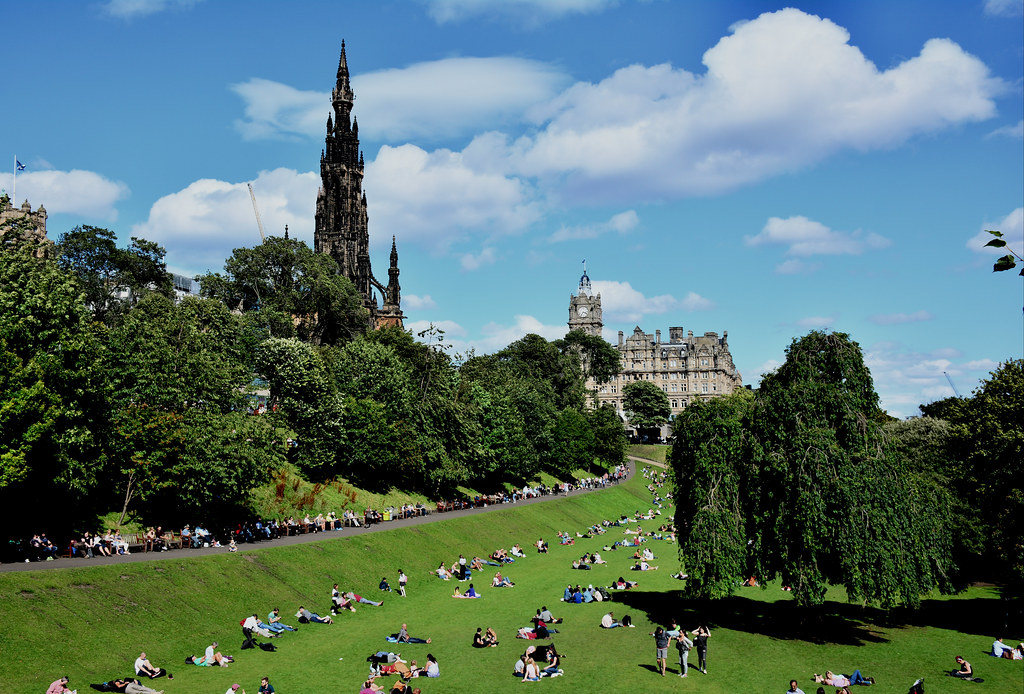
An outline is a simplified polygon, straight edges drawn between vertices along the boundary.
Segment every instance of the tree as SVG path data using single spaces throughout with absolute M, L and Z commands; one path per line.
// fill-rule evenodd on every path
M 666 422 L 671 414 L 671 409 L 667 394 L 651 381 L 633 381 L 623 386 L 623 409 L 627 414 L 630 424 L 639 431 L 659 428 Z
M 1024 591 L 1024 486 L 1021 480 L 1020 461 L 1024 459 L 1024 425 L 1021 421 L 1021 414 L 1024 410 L 1024 360 L 1018 359 L 1001 364 L 957 411 L 952 412 L 951 424 L 954 456 L 963 465 L 952 477 L 953 486 L 962 492 L 967 504 L 974 510 L 976 521 L 984 534 L 976 555 L 995 569 L 999 576 L 1010 583 L 1013 591 Z
M 84 291 L 86 305 L 91 309 L 96 320 L 113 326 L 143 294 L 157 292 L 169 297 L 173 294 L 172 282 L 164 261 L 165 250 L 156 243 L 133 237 L 127 249 L 117 248 L 115 233 L 107 229 L 85 225 L 76 227 L 60 237 L 58 244 L 58 263 L 62 269 L 74 273 Z
M 0 251 L 0 500 L 9 515 L 8 531 L 16 534 L 38 522 L 38 505 L 42 499 L 62 509 L 62 522 L 89 515 L 88 495 L 97 485 L 103 464 L 102 443 L 106 426 L 106 392 L 96 365 L 100 352 L 100 342 L 81 298 L 81 290 L 75 278 L 61 271 L 51 259 L 36 257 L 36 245 L 7 237 Z
M 764 378 L 752 404 L 741 406 L 734 400 L 711 407 L 690 407 L 681 416 L 671 458 L 680 496 L 687 498 L 677 512 L 684 523 L 686 514 L 706 509 L 706 526 L 683 525 L 679 539 L 687 574 L 712 577 L 694 582 L 685 591 L 702 597 L 719 597 L 733 586 L 727 580 L 755 574 L 762 582 L 780 578 L 801 606 L 821 604 L 828 584 L 844 585 L 850 600 L 862 600 L 887 607 L 898 603 L 916 607 L 922 594 L 934 588 L 952 590 L 951 510 L 947 498 L 932 481 L 914 471 L 894 441 L 882 430 L 884 418 L 859 346 L 843 333 L 813 332 L 789 345 L 785 364 Z M 716 553 L 703 552 L 697 545 L 709 528 L 724 544 Z
M 598 461 L 606 467 L 611 468 L 622 464 L 625 460 L 628 443 L 622 421 L 619 417 L 614 408 L 607 404 L 587 412 L 588 418 L 595 437 L 594 454 Z
M 348 279 L 339 273 L 336 262 L 328 255 L 315 253 L 302 241 L 272 236 L 256 247 L 235 249 L 225 263 L 224 274 L 209 273 L 199 278 L 202 296 L 218 299 L 230 309 L 256 313 L 270 335 L 283 338 L 295 337 L 313 344 L 340 344 L 366 332 L 370 319 L 362 304 L 362 298 Z
M 588 470 L 594 463 L 595 438 L 589 422 L 583 413 L 573 408 L 566 408 L 559 413 L 553 429 L 554 449 L 556 453 L 556 473 L 561 477 L 567 477 L 575 470 Z
M 997 272 L 1010 270 L 1015 268 L 1018 260 L 1024 261 L 1020 255 L 1008 247 L 1006 243 L 1003 239 L 1004 234 L 1000 231 L 994 230 L 985 230 L 985 232 L 993 236 L 985 245 L 986 247 L 1005 248 L 1009 253 L 999 258 L 993 266 L 993 271 Z M 1019 275 L 1024 276 L 1024 269 L 1023 267 Z
M 617 349 L 599 335 L 592 335 L 580 329 L 576 329 L 569 332 L 563 339 L 554 341 L 556 345 L 563 352 L 575 351 L 579 356 L 581 364 L 584 380 L 591 378 L 598 384 L 606 383 L 619 373 L 621 356 Z

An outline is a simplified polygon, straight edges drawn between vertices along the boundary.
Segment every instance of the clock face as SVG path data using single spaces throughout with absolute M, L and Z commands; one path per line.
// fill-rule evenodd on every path
M 577 307 L 577 315 L 581 317 L 586 317 L 588 314 L 588 308 L 582 305 Z

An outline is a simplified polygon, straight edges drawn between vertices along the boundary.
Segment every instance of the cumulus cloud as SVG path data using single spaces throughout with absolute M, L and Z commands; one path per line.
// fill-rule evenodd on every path
M 228 87 L 244 101 L 244 119 L 235 120 L 235 127 L 245 140 L 254 140 L 272 138 L 292 138 L 296 136 L 311 137 L 325 134 L 326 120 L 331 111 L 330 104 L 330 92 L 303 91 L 282 83 L 260 78 L 252 78 L 245 82 L 234 84 Z
M 425 0 L 428 7 L 428 14 L 439 24 L 461 20 L 482 15 L 518 18 L 525 24 L 535 24 L 543 20 L 556 18 L 569 14 L 584 14 L 595 13 L 618 4 L 618 0 Z
M 533 316 L 516 314 L 514 324 L 508 325 L 492 322 L 488 323 L 481 328 L 481 336 L 469 342 L 480 353 L 490 353 L 501 349 L 528 334 L 537 334 L 549 340 L 554 340 L 564 337 L 568 331 L 566 324 L 548 325 L 544 324 Z
M 254 246 L 260 243 L 259 233 L 246 182 L 233 183 L 211 179 L 200 179 L 182 190 L 160 198 L 152 206 L 147 220 L 133 227 L 132 234 L 160 243 L 167 249 L 168 264 L 187 273 L 200 273 L 208 270 L 219 270 L 234 248 Z M 268 234 L 282 235 L 287 224 L 290 237 L 303 240 L 312 246 L 315 200 L 320 181 L 316 173 L 300 173 L 290 169 L 280 168 L 271 171 L 264 171 L 252 182 L 264 227 Z
M 1024 208 L 1018 207 L 1007 215 L 1001 220 L 983 225 L 983 229 L 967 241 L 967 247 L 974 252 L 990 255 L 1004 255 L 1008 252 L 1004 248 L 985 247 L 987 243 L 995 237 L 985 231 L 987 229 L 996 230 L 1002 232 L 1002 238 L 1010 248 L 1020 254 L 1024 248 Z
M 364 140 L 398 141 L 404 138 L 414 138 L 420 141 L 451 137 L 518 122 L 526 110 L 555 96 L 570 79 L 563 71 L 543 62 L 520 57 L 456 57 L 417 63 L 405 67 L 355 74 L 351 81 L 358 100 L 353 115 L 360 121 L 360 137 Z M 324 137 L 327 116 L 331 113 L 330 91 L 304 91 L 282 83 L 259 77 L 229 87 L 244 102 L 244 118 L 236 121 L 236 127 L 246 139 L 285 137 Z
M 989 133 L 985 138 L 998 137 L 1009 137 L 1015 139 L 1020 139 L 1024 138 L 1024 120 L 1020 120 L 1016 125 L 1008 126 L 1004 126 L 996 129 Z
M 774 245 L 787 245 L 786 254 L 795 256 L 860 254 L 867 250 L 887 247 L 891 241 L 873 232 L 865 234 L 861 231 L 849 232 L 835 231 L 818 222 L 802 216 L 795 216 L 784 219 L 776 217 L 769 218 L 762 231 L 754 237 L 745 237 L 745 243 L 749 246 Z
M 158 13 L 166 10 L 179 9 L 185 9 L 202 1 L 200 0 L 109 0 L 103 7 L 104 11 L 110 15 L 126 19 Z
M 47 170 L 22 172 L 17 178 L 17 193 L 18 201 L 14 201 L 17 207 L 27 199 L 34 208 L 43 205 L 49 214 L 74 214 L 93 221 L 115 222 L 119 215 L 115 204 L 129 195 L 128 186 L 121 182 L 111 180 L 95 172 L 79 170 L 64 171 Z M 0 174 L 0 186 L 14 193 L 13 174 Z
M 611 232 L 623 235 L 633 230 L 639 224 L 639 217 L 633 209 L 612 216 L 607 221 L 589 225 L 563 226 L 548 238 L 548 242 L 554 243 L 572 240 L 580 240 L 593 239 Z
M 473 271 L 485 266 L 493 264 L 496 260 L 496 253 L 494 247 L 489 247 L 482 249 L 478 254 L 468 253 L 460 255 L 460 264 L 463 270 L 468 271 Z
M 495 235 L 522 231 L 540 216 L 540 206 L 526 182 L 473 168 L 472 154 L 440 150 L 429 152 L 408 143 L 399 147 L 382 146 L 375 160 L 366 164 L 365 187 L 367 191 L 370 218 L 375 238 L 390 238 L 391 234 L 441 251 L 453 240 L 472 232 Z
M 403 307 L 409 310 L 417 310 L 436 309 L 437 305 L 430 295 L 419 296 L 411 294 L 403 294 L 402 299 Z
M 648 315 L 658 315 L 674 310 L 684 310 L 691 311 L 708 310 L 714 307 L 714 303 L 694 292 L 689 292 L 682 301 L 669 294 L 647 297 L 641 292 L 633 288 L 629 282 L 623 282 L 603 280 L 592 281 L 593 292 L 601 294 L 603 314 L 607 322 L 625 322 L 638 324 Z
M 1018 17 L 1024 14 L 1024 0 L 985 0 L 984 9 L 985 13 L 992 16 L 1013 17 Z
M 882 71 L 851 43 L 849 32 L 831 21 L 788 8 L 741 24 L 704 54 L 705 74 L 699 75 L 667 65 L 624 67 L 597 84 L 578 83 L 547 104 L 530 112 L 542 127 L 538 133 L 518 139 L 509 155 L 519 173 L 563 181 L 566 195 L 589 199 L 674 197 L 719 193 L 775 175 L 811 166 L 837 151 L 892 148 L 919 134 L 992 117 L 996 111 L 994 97 L 1004 92 L 1007 85 L 990 75 L 987 66 L 948 39 L 929 39 L 918 55 Z
M 817 271 L 822 267 L 822 263 L 811 263 L 795 258 L 791 258 L 777 265 L 774 271 L 777 274 L 789 275 L 796 274 L 808 274 Z
M 909 314 L 905 313 L 881 314 L 872 316 L 868 319 L 873 323 L 880 325 L 899 325 L 927 321 L 931 320 L 935 317 L 929 312 L 924 310 L 920 310 Z

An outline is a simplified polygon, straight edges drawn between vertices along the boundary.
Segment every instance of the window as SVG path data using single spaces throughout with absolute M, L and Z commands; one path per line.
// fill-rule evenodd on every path
M 668 364 L 672 367 L 676 367 L 677 366 L 677 362 L 675 360 L 671 360 Z
M 662 376 L 662 380 L 668 380 L 669 378 L 669 374 L 665 373 L 663 373 Z
M 708 392 L 708 388 L 707 384 L 703 384 L 702 387 L 702 391 L 703 393 L 707 393 Z
M 671 392 L 677 392 L 677 388 L 676 384 L 672 384 L 671 387 Z
M 677 402 L 679 401 L 675 400 L 672 400 L 671 403 L 671 407 L 674 408 L 678 407 Z
M 668 392 L 668 388 L 667 385 L 663 385 L 662 388 L 664 392 Z
M 704 358 L 703 357 L 700 361 L 701 366 L 707 366 L 708 362 L 708 359 Z

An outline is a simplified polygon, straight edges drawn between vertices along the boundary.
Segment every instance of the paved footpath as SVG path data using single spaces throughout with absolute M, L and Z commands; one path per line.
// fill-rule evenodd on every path
M 238 553 L 260 550 L 271 547 L 278 547 L 323 541 L 407 527 L 494 511 L 511 509 L 525 505 L 547 502 L 601 490 L 572 490 L 567 494 L 550 495 L 521 500 L 513 504 L 502 504 L 440 513 L 432 512 L 428 515 L 379 523 L 366 527 L 351 528 L 347 527 L 338 530 L 289 536 L 238 546 Z M 22 563 L 0 563 L 0 573 L 9 572 L 50 570 L 178 559 L 185 557 L 196 557 L 227 553 L 227 547 L 161 551 L 159 552 L 138 552 L 125 556 L 82 558 L 61 558 L 50 561 Z M 636 473 L 636 462 L 659 465 L 652 461 L 628 456 L 626 481 Z

